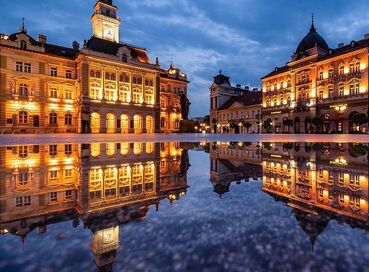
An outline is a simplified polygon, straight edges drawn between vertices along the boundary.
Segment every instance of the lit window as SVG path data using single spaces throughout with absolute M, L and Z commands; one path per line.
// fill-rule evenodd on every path
M 49 92 L 50 97 L 53 98 L 58 98 L 58 89 L 56 88 L 51 88 Z
M 48 180 L 49 183 L 54 183 L 58 182 L 58 171 L 56 170 L 51 170 L 53 171 L 49 171 Z
M 26 146 L 19 146 L 18 153 L 19 158 L 24 159 L 28 157 L 28 147 Z
M 70 181 L 72 179 L 73 175 L 73 169 L 65 169 L 64 174 L 64 180 L 66 181 Z
M 19 119 L 19 124 L 22 125 L 27 125 L 28 123 L 28 113 L 25 111 L 20 111 L 18 115 Z

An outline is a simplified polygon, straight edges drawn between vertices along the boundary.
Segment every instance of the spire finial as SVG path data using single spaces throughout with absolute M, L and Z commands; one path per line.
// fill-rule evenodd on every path
M 222 74 L 222 70 L 220 68 L 219 72 L 220 76 Z
M 25 32 L 26 34 L 27 31 L 25 27 L 25 19 L 26 18 L 22 17 L 22 24 L 20 28 L 20 32 Z
M 173 69 L 173 58 L 171 58 L 171 61 L 170 68 Z
M 316 29 L 315 30 L 314 19 L 314 13 L 312 13 L 312 18 L 311 16 L 312 20 L 310 31 L 315 31 Z

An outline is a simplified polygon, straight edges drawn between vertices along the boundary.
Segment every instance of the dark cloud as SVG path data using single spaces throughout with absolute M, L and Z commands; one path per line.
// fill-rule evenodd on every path
M 121 40 L 148 48 L 151 58 L 158 56 L 164 66 L 168 66 L 172 57 L 176 65 L 188 73 L 191 83 L 189 90 L 192 102 L 192 116 L 205 115 L 208 111 L 208 89 L 212 78 L 220 68 L 231 77 L 233 83 L 248 84 L 252 86 L 260 86 L 260 77 L 289 60 L 299 41 L 309 29 L 312 11 L 315 15 L 316 26 L 321 35 L 325 38 L 331 47 L 335 47 L 340 42 L 347 43 L 355 39 L 360 39 L 364 33 L 369 32 L 369 2 L 362 0 L 351 1 L 339 0 L 301 0 L 297 1 L 287 0 L 196 0 L 114 0 L 115 4 L 119 7 L 119 13 L 123 20 L 121 30 Z M 49 42 L 70 46 L 73 40 L 83 41 L 91 36 L 91 27 L 89 21 L 95 0 L 70 0 L 58 1 L 44 0 L 38 1 L 18 0 L 2 2 L 1 32 L 10 33 L 17 31 L 22 17 L 26 17 L 26 24 L 30 33 L 35 36 L 39 33 L 47 34 Z

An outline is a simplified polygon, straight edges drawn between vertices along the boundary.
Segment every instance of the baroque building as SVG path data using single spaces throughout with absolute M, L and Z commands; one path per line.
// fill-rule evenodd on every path
M 182 115 L 182 102 L 187 95 L 187 75 L 172 64 L 168 70 L 162 69 L 158 59 L 152 64 L 149 58 L 146 49 L 120 42 L 119 32 L 121 19 L 117 14 L 118 9 L 111 0 L 101 0 L 96 2 L 91 20 L 93 34 L 91 38 L 85 41 L 82 48 L 74 41 L 72 49 L 48 43 L 45 35 L 39 35 L 38 40 L 31 38 L 23 24 L 19 32 L 8 35 L 0 34 L 0 133 L 137 133 L 178 132 Z
M 357 41 L 353 41 L 346 45 L 340 43 L 336 49 L 331 49 L 323 37 L 319 35 L 313 21 L 308 34 L 302 39 L 291 59 L 285 66 L 276 68 L 262 79 L 263 89 L 262 113 L 263 117 L 263 132 L 268 133 L 361 133 L 367 132 L 368 94 L 368 54 L 369 36 L 365 35 L 364 39 Z
M 232 86 L 228 77 L 224 75 L 220 71 L 218 75 L 214 77 L 214 80 L 210 88 L 210 126 L 212 133 L 233 133 L 237 134 L 242 133 L 260 133 L 261 110 L 262 94 L 256 87 L 251 91 L 249 87 L 241 88 L 241 85 Z

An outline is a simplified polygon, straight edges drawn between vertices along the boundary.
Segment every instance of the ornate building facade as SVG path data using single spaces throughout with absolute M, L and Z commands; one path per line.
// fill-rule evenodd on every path
M 121 20 L 117 13 L 117 7 L 113 5 L 112 0 L 99 0 L 95 5 L 91 21 L 94 35 L 85 42 L 82 49 L 76 41 L 71 49 L 48 43 L 46 36 L 40 34 L 37 41 L 29 35 L 23 25 L 18 33 L 8 35 L 0 34 L 0 133 L 107 133 L 136 133 L 177 132 L 182 119 L 181 96 L 187 96 L 187 76 L 172 64 L 168 70 L 161 69 L 158 59 L 152 64 L 149 58 L 146 49 L 120 42 L 119 28 Z
M 346 45 L 340 43 L 337 49 L 331 49 L 326 42 L 317 32 L 313 21 L 309 32 L 300 43 L 292 56 L 292 60 L 282 67 L 278 67 L 262 79 L 263 87 L 263 102 L 262 106 L 263 132 L 268 133 L 362 133 L 367 132 L 368 94 L 368 54 L 369 36 L 365 35 L 364 39 L 359 41 L 353 41 Z
M 212 133 L 233 133 L 237 134 L 242 133 L 260 133 L 260 128 L 261 112 L 262 92 L 255 88 L 251 91 L 249 87 L 242 89 L 240 85 L 233 87 L 230 82 L 228 77 L 224 75 L 220 71 L 218 75 L 214 77 L 214 81 L 210 88 L 210 125 Z

